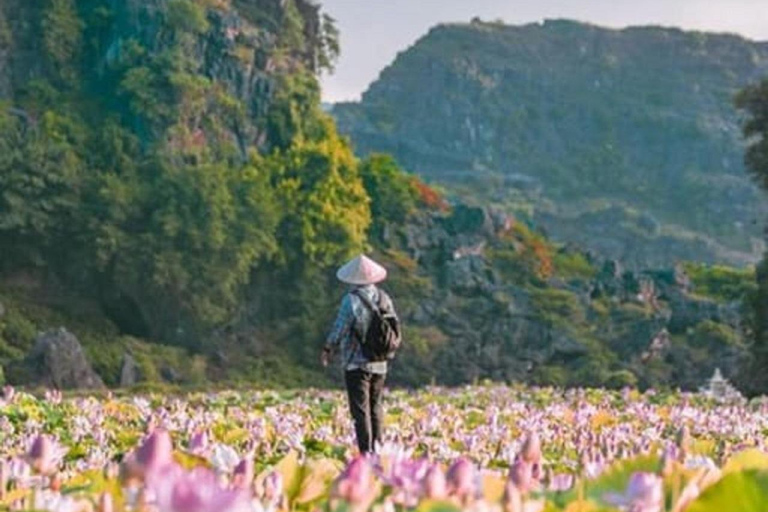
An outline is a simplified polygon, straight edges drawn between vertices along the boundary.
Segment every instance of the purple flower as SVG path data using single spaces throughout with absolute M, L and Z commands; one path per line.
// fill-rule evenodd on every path
M 428 469 L 422 481 L 422 494 L 424 498 L 436 500 L 444 499 L 448 494 L 446 477 L 440 466 L 433 464 Z
M 374 477 L 372 468 L 367 459 L 363 456 L 356 456 L 348 465 L 336 481 L 332 492 L 332 496 L 343 500 L 351 504 L 363 504 L 368 502 L 374 498 L 376 490 L 373 485 Z
M 627 488 L 623 494 L 610 494 L 605 497 L 606 501 L 612 505 L 625 507 L 631 512 L 661 512 L 664 499 L 663 482 L 661 478 L 653 473 L 643 472 L 634 472 L 630 478 Z
M 206 468 L 196 468 L 188 472 L 175 465 L 168 465 L 162 470 L 154 474 L 148 485 L 154 491 L 158 512 L 249 512 L 252 508 L 248 494 L 239 489 L 227 489 L 220 486 L 214 473 Z
M 33 470 L 43 475 L 49 475 L 54 472 L 68 450 L 46 435 L 39 435 L 33 441 L 26 455 L 26 460 Z
M 132 453 L 127 456 L 123 469 L 125 472 L 124 476 L 128 479 L 134 479 L 145 480 L 154 473 L 173 463 L 173 447 L 170 435 L 166 430 L 158 428 L 150 433 L 144 440 L 142 444 Z
M 188 451 L 193 454 L 201 454 L 205 452 L 209 444 L 209 440 L 207 432 L 205 430 L 201 430 L 194 433 L 191 437 L 189 443 Z
M 572 474 L 560 473 L 553 476 L 550 482 L 549 487 L 551 491 L 559 492 L 563 492 L 569 490 L 573 485 L 574 481 L 574 477 Z
M 283 477 L 279 472 L 273 471 L 266 476 L 264 483 L 264 499 L 271 504 L 277 504 L 282 500 L 283 494 Z
M 447 475 L 448 491 L 450 495 L 459 499 L 460 501 L 465 502 L 474 498 L 477 491 L 477 473 L 474 464 L 464 457 L 460 457 L 449 469 Z
M 253 481 L 254 477 L 254 462 L 251 456 L 247 456 L 241 460 L 234 469 L 233 474 L 233 486 L 245 489 L 249 488 Z

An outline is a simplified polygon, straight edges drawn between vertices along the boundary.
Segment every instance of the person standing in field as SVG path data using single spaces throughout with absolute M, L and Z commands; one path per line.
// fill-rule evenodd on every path
M 401 344 L 400 326 L 391 297 L 376 285 L 388 277 L 386 269 L 365 255 L 360 255 L 342 266 L 336 274 L 339 280 L 351 286 L 343 298 L 335 322 L 323 348 L 321 358 L 322 366 L 327 366 L 334 353 L 339 352 L 346 386 L 350 410 L 354 423 L 359 451 L 363 454 L 373 453 L 381 441 L 383 412 L 381 400 L 389 362 Z

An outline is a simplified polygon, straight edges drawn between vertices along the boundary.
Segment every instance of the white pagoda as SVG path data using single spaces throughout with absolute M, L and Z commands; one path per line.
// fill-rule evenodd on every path
M 700 388 L 700 393 L 720 403 L 740 403 L 746 400 L 741 394 L 727 379 L 723 377 L 719 368 L 717 368 L 705 387 Z

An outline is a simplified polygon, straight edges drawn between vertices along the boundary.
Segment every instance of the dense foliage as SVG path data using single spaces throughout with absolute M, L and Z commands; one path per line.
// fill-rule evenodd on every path
M 763 81 L 740 92 L 736 99 L 737 106 L 746 112 L 747 118 L 742 128 L 749 144 L 746 153 L 745 162 L 753 177 L 764 188 L 768 192 L 768 79 Z M 768 393 L 768 375 L 766 371 L 768 367 L 768 256 L 757 268 L 757 290 L 753 295 L 751 303 L 752 309 L 750 317 L 753 341 L 751 367 L 749 374 L 750 385 L 755 392 Z
M 324 46 L 336 44 L 324 36 L 309 60 L 305 26 L 315 19 L 302 17 L 293 2 L 287 2 L 284 12 L 270 13 L 265 3 L 262 14 L 283 17 L 273 47 L 248 49 L 246 35 L 237 36 L 231 50 L 270 51 L 276 66 L 287 68 L 268 78 L 275 91 L 260 98 L 239 97 L 235 85 L 211 74 L 206 56 L 200 54 L 200 43 L 234 28 L 220 26 L 228 9 L 190 0 L 173 0 L 160 12 L 132 3 L 53 1 L 41 3 L 29 17 L 34 29 L 27 34 L 20 29 L 23 19 L 14 19 L 11 48 L 39 43 L 43 62 L 31 80 L 20 80 L 0 112 L 1 180 L 0 238 L 9 251 L 3 261 L 6 271 L 27 264 L 43 264 L 94 291 L 127 331 L 193 345 L 202 331 L 230 320 L 240 307 L 242 291 L 254 268 L 268 262 L 326 266 L 362 248 L 370 216 L 354 156 L 319 110 L 319 92 L 313 68 L 316 59 L 331 62 Z M 138 26 L 126 28 L 119 18 L 135 10 L 158 23 L 152 34 L 141 33 Z M 281 226 L 291 226 L 298 218 L 302 229 L 285 237 Z M 267 135 L 247 140 L 248 126 Z M 258 116 L 247 101 L 264 102 Z M 6 11 L 23 17 L 11 2 Z M 235 57 L 215 56 L 233 66 Z

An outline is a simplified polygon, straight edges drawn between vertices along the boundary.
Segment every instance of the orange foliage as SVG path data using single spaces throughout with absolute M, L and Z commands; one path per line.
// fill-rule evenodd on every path
M 550 249 L 547 244 L 538 239 L 535 239 L 531 241 L 530 249 L 534 255 L 536 266 L 536 274 L 542 279 L 549 279 L 553 274 L 554 268 Z
M 412 180 L 412 185 L 416 192 L 418 201 L 429 209 L 444 211 L 448 209 L 448 204 L 441 194 L 427 184 L 415 177 Z

